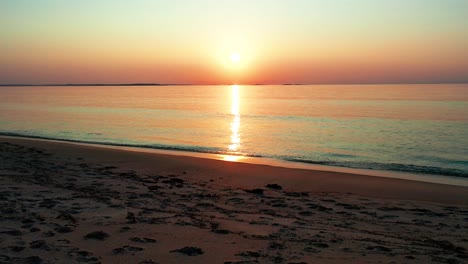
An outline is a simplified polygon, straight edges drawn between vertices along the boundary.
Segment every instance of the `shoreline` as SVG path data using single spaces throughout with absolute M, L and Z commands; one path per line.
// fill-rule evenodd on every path
M 307 170 L 333 172 L 349 174 L 389 178 L 440 184 L 468 187 L 468 178 L 457 176 L 439 175 L 433 174 L 415 173 L 399 171 L 380 170 L 355 168 L 336 166 L 318 164 L 296 161 L 289 161 L 276 159 L 265 157 L 257 157 L 197 152 L 184 150 L 157 148 L 150 148 L 134 146 L 129 146 L 110 143 L 104 143 L 84 142 L 76 140 L 58 139 L 49 138 L 37 136 L 14 135 L 0 134 L 0 138 L 22 139 L 36 141 L 53 142 L 76 145 L 89 146 L 98 148 L 111 149 L 144 153 L 148 153 L 186 157 L 193 157 L 205 159 L 226 161 L 227 162 L 244 163 L 258 165 L 265 165 L 274 167 L 278 167 L 290 169 L 302 169 Z
M 0 136 L 0 142 L 7 142 L 29 146 L 66 154 L 73 158 L 84 154 L 89 157 L 91 162 L 95 162 L 103 164 L 124 164 L 126 168 L 145 173 L 152 171 L 168 171 L 175 174 L 183 168 L 187 171 L 192 170 L 196 172 L 191 179 L 195 181 L 212 180 L 217 179 L 216 175 L 223 175 L 223 181 L 218 181 L 223 184 L 240 188 L 256 188 L 271 182 L 276 182 L 281 184 L 292 191 L 347 193 L 382 198 L 413 200 L 446 203 L 459 203 L 468 205 L 468 187 L 420 181 L 409 179 L 402 179 L 344 172 L 331 171 L 312 169 L 280 167 L 269 164 L 258 164 L 228 161 L 220 159 L 213 159 L 197 156 L 185 156 L 176 151 L 172 154 L 151 151 L 141 151 L 142 149 L 80 143 L 51 140 L 44 140 L 31 138 L 9 137 Z
M 408 263 L 462 263 L 468 259 L 467 247 L 468 187 L 457 186 L 336 172 L 286 168 L 185 156 L 141 152 L 51 141 L 0 137 L 0 263 L 134 263 L 143 264 L 166 263 L 220 263 L 229 264 L 252 263 Z

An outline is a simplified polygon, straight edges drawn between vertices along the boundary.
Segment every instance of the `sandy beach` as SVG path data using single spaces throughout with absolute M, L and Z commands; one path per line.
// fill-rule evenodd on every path
M 466 263 L 468 259 L 468 187 L 464 187 L 344 173 L 294 169 L 181 156 L 135 152 L 66 143 L 16 138 L 0 137 L 0 263 L 430 263 Z

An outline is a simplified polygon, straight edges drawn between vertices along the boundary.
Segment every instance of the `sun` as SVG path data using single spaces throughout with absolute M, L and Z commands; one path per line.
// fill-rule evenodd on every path
M 239 53 L 235 52 L 233 52 L 232 54 L 231 52 L 230 58 L 233 63 L 235 63 L 239 62 L 241 58 Z

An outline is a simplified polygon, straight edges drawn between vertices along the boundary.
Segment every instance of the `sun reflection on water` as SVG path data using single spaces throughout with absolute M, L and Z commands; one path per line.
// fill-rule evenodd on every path
M 245 157 L 240 156 L 226 155 L 220 155 L 222 159 L 222 160 L 227 161 L 236 162 L 241 160 Z
M 230 143 L 231 143 L 228 147 L 229 152 L 237 153 L 239 150 L 241 141 L 239 132 L 240 124 L 239 100 L 239 86 L 237 85 L 232 85 L 231 88 L 231 113 L 233 116 L 233 120 L 232 120 L 230 125 L 231 129 L 231 138 Z

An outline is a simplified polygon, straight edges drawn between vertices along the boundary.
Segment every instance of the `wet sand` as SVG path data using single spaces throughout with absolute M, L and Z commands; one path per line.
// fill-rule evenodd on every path
M 342 173 L 284 168 L 171 155 L 144 153 L 65 143 L 4 137 L 0 137 L 0 263 L 429 263 L 463 263 L 468 261 L 468 187 L 456 186 Z

